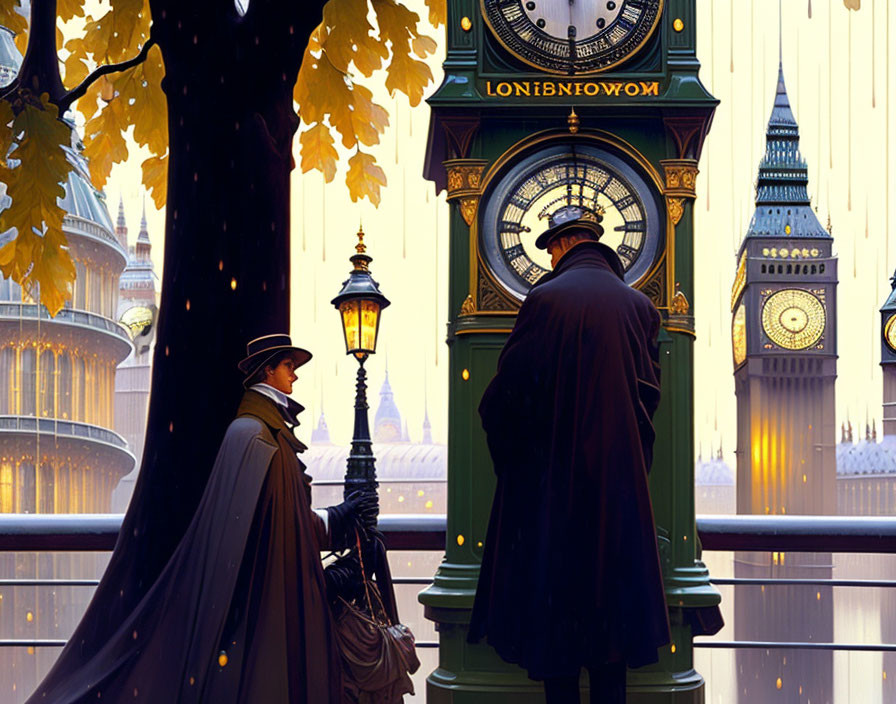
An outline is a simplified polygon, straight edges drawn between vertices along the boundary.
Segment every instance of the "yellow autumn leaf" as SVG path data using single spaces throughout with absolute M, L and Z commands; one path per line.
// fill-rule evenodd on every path
M 344 72 L 337 70 L 324 54 L 317 59 L 307 50 L 306 52 L 294 91 L 294 98 L 299 107 L 301 119 L 308 125 L 323 121 L 327 114 L 347 112 L 351 103 L 350 93 Z
M 63 63 L 64 71 L 64 80 L 66 87 L 70 89 L 75 87 L 81 83 L 88 75 L 87 56 L 86 45 L 82 37 L 76 37 L 65 43 L 65 49 L 70 53 Z
M 425 4 L 429 10 L 429 23 L 436 27 L 440 26 L 446 22 L 447 18 L 447 0 L 425 0 Z
M 149 36 L 150 14 L 148 0 L 115 0 L 111 9 L 98 19 L 88 15 L 83 34 L 87 50 L 97 64 L 116 63 L 132 58 Z
M 62 22 L 66 22 L 75 17 L 84 17 L 83 0 L 57 0 L 57 16 Z
M 352 106 L 350 117 L 353 135 L 356 141 L 368 146 L 372 146 L 379 143 L 379 135 L 383 133 L 389 123 L 388 114 L 384 108 L 373 101 L 373 95 L 371 91 L 362 85 L 354 84 L 351 92 Z
M 20 52 L 24 55 L 27 44 L 27 37 L 28 23 L 26 18 L 17 11 L 21 6 L 21 0 L 4 0 L 0 5 L 0 26 L 5 27 L 15 34 L 15 43 Z
M 92 178 L 95 187 L 99 189 L 103 188 L 114 164 L 124 161 L 129 155 L 123 132 L 128 128 L 127 106 L 122 99 L 114 98 L 85 124 L 84 135 L 85 155 L 88 159 Z
M 422 35 L 415 37 L 412 41 L 413 52 L 418 56 L 424 58 L 436 52 L 437 48 L 437 43 L 430 37 Z
M 432 79 L 432 74 L 428 65 L 422 61 L 415 59 L 408 54 L 394 54 L 392 60 L 387 69 L 386 88 L 392 93 L 397 90 L 406 94 L 411 106 L 416 106 L 423 97 L 424 90 Z
M 431 71 L 425 63 L 411 57 L 412 43 L 423 36 L 416 30 L 420 16 L 395 0 L 372 0 L 381 38 L 390 43 L 392 56 L 387 68 L 386 88 L 392 93 L 397 90 L 406 94 L 412 106 L 416 106 L 422 98 L 424 89 L 432 79 Z M 423 41 L 417 44 L 422 50 L 428 47 L 427 42 Z
M 12 144 L 13 136 L 13 127 L 14 115 L 11 104 L 5 100 L 0 102 L 0 163 L 4 163 L 6 157 Z
M 844 4 L 847 9 L 856 11 L 860 9 L 861 0 L 844 0 Z
M 380 188 L 386 185 L 386 178 L 382 169 L 377 165 L 374 156 L 358 151 L 349 161 L 349 167 L 346 177 L 346 181 L 352 201 L 355 202 L 366 197 L 374 206 L 378 206 L 380 201 Z
M 388 50 L 379 39 L 372 34 L 373 27 L 367 19 L 368 5 L 367 0 L 331 0 L 324 5 L 323 16 L 321 46 L 334 66 L 340 71 L 347 72 L 352 63 L 364 75 L 369 77 L 373 72 L 381 67 L 383 62 L 388 56 Z
M 157 209 L 161 209 L 165 206 L 167 198 L 168 156 L 167 153 L 161 156 L 153 156 L 146 159 L 141 163 L 142 173 L 142 181 L 145 188 L 149 191 Z
M 123 113 L 122 117 L 134 128 L 133 136 L 136 142 L 142 146 L 147 146 L 154 154 L 159 155 L 166 151 L 168 142 L 167 123 L 167 103 L 161 84 L 164 74 L 164 70 L 161 51 L 157 45 L 150 49 L 145 61 L 115 76 L 112 83 L 116 96 L 113 102 L 118 102 Z
M 301 166 L 303 174 L 315 168 L 322 172 L 326 182 L 331 182 L 335 176 L 338 153 L 334 146 L 334 140 L 327 126 L 322 123 L 317 123 L 300 134 L 301 154 Z
M 71 140 L 70 129 L 57 119 L 58 112 L 45 93 L 41 98 L 41 108 L 28 103 L 14 119 L 12 133 L 16 135 L 17 143 L 12 153 L 13 164 L 0 166 L 0 179 L 6 186 L 6 194 L 12 202 L 0 215 L 0 232 L 7 232 L 14 227 L 16 236 L 0 248 L 0 273 L 18 283 L 35 297 L 39 293 L 41 301 L 54 316 L 70 296 L 75 270 L 67 249 L 67 241 L 62 229 L 64 213 L 58 202 L 65 196 L 63 184 L 71 168 L 63 149 Z

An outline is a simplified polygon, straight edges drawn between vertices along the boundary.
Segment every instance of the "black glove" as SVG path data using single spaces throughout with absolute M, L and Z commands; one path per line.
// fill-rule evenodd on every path
M 363 590 L 363 585 L 360 562 L 356 551 L 352 551 L 339 558 L 324 569 L 324 575 L 328 601 L 334 605 L 340 597 L 349 602 L 358 597 Z
M 376 493 L 368 490 L 357 490 L 348 496 L 344 502 L 338 505 L 327 508 L 329 533 L 331 537 L 331 547 L 352 547 L 355 543 L 355 528 L 364 533 L 376 527 L 378 508 L 378 497 Z

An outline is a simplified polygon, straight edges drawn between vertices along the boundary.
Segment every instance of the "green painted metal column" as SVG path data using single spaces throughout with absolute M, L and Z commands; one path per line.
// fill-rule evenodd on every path
M 657 664 L 628 673 L 629 702 L 636 704 L 698 704 L 704 701 L 704 682 L 693 666 L 692 624 L 696 610 L 717 605 L 720 599 L 700 558 L 694 517 L 693 366 L 694 325 L 693 321 L 694 179 L 701 148 L 717 101 L 700 85 L 696 55 L 696 0 L 667 0 L 650 61 L 661 70 L 628 73 L 618 80 L 660 82 L 656 99 L 620 99 L 602 94 L 601 99 L 539 100 L 531 97 L 502 99 L 488 93 L 486 80 L 544 80 L 536 71 L 506 66 L 497 55 L 501 49 L 488 40 L 477 0 L 454 0 L 449 4 L 444 82 L 429 102 L 433 111 L 425 175 L 447 191 L 451 202 L 448 342 L 449 348 L 448 508 L 445 556 L 431 586 L 418 596 L 427 617 L 436 623 L 440 643 L 438 668 L 427 677 L 428 704 L 539 704 L 543 701 L 542 684 L 529 680 L 525 672 L 502 661 L 486 643 L 468 644 L 466 638 L 496 479 L 477 410 L 515 318 L 513 311 L 483 305 L 479 248 L 480 200 L 487 203 L 490 182 L 498 179 L 506 165 L 566 126 L 572 103 L 581 122 L 581 131 L 565 133 L 569 140 L 605 139 L 616 142 L 627 155 L 654 176 L 657 200 L 666 206 L 664 231 L 666 280 L 651 294 L 665 319 L 660 335 L 662 400 L 655 418 L 657 437 L 650 483 L 672 630 L 672 644 L 661 650 Z M 616 79 L 608 72 L 593 81 Z M 587 689 L 587 676 L 583 674 L 583 698 Z

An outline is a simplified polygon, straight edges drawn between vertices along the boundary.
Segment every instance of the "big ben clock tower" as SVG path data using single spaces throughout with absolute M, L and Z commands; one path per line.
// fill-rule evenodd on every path
M 465 642 L 496 479 L 476 409 L 529 287 L 550 269 L 549 257 L 533 245 L 555 210 L 572 204 L 603 215 L 604 242 L 616 250 L 625 267 L 625 282 L 649 295 L 664 318 L 660 336 L 663 400 L 655 419 L 657 439 L 650 482 L 674 642 L 659 653 L 659 664 L 628 674 L 629 702 L 703 702 L 703 679 L 693 668 L 692 635 L 713 631 L 719 598 L 697 553 L 693 489 L 693 205 L 700 153 L 717 102 L 699 81 L 696 53 L 696 0 L 454 0 L 448 4 L 447 51 L 444 82 L 429 100 L 432 112 L 424 175 L 455 204 L 450 214 L 448 513 L 446 556 L 431 586 L 420 595 L 427 617 L 438 623 L 441 664 L 427 679 L 427 701 L 434 703 L 541 702 L 543 689 L 520 670 L 501 661 L 487 644 Z
M 767 131 L 767 143 L 756 186 L 756 210 L 740 248 L 732 296 L 734 377 L 737 402 L 737 506 L 739 514 L 814 515 L 836 513 L 835 401 L 837 260 L 832 252 L 833 238 L 819 222 L 809 203 L 807 166 L 799 150 L 799 131 L 787 97 L 783 74 L 779 66 L 776 96 Z M 740 640 L 832 642 L 833 636 L 832 593 L 828 587 L 809 592 L 798 587 L 780 586 L 770 590 L 743 590 L 735 599 L 735 636 Z M 829 703 L 832 695 L 831 653 L 811 651 L 788 654 L 778 650 L 738 651 L 739 702 L 783 700 Z M 739 553 L 734 567 L 737 578 L 822 579 L 831 575 L 830 554 L 786 553 Z

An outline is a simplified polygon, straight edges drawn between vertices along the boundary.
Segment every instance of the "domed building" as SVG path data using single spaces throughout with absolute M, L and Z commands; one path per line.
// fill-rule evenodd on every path
M 54 318 L 40 303 L 39 292 L 34 298 L 13 281 L 0 277 L 0 513 L 108 513 L 112 489 L 136 464 L 124 438 L 114 431 L 114 385 L 116 366 L 133 351 L 129 332 L 116 321 L 119 278 L 127 262 L 126 252 L 115 236 L 103 195 L 92 185 L 80 142 L 73 127 L 71 146 L 64 149 L 73 168 L 65 184 L 63 229 L 77 271 L 72 297 Z M 34 587 L 0 587 L 0 639 L 57 639 L 69 636 L 91 594 L 82 587 Z M 92 578 L 98 576 L 100 558 L 92 554 L 0 553 L 0 573 L 7 578 Z M 22 702 L 58 655 L 58 648 L 1 648 L 2 702 Z M 0 85 L 9 84 L 22 62 L 8 30 L 0 29 Z M 0 208 L 8 207 L 9 199 L 3 192 Z
M 408 438 L 407 423 L 403 423 L 386 371 L 386 376 L 380 390 L 373 430 L 373 451 L 376 461 L 376 473 L 379 484 L 380 512 L 384 514 L 402 514 L 445 513 L 446 506 L 447 446 L 433 442 L 428 414 L 425 410 L 422 433 L 422 442 L 414 443 Z M 324 414 L 322 409 L 316 427 L 312 432 L 310 447 L 301 457 L 314 481 L 313 504 L 320 507 L 336 504 L 342 501 L 343 483 L 350 446 L 331 442 Z
M 695 509 L 697 514 L 721 515 L 734 514 L 736 510 L 736 496 L 735 491 L 736 479 L 734 471 L 724 458 L 721 446 L 716 453 L 710 452 L 709 458 L 705 460 L 700 453 L 695 466 Z

